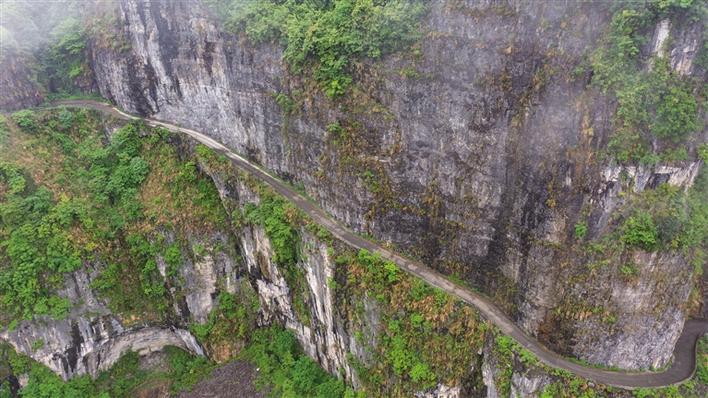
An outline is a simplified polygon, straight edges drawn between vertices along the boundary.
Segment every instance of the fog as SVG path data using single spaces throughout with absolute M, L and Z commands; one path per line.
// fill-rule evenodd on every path
M 8 50 L 27 52 L 32 52 L 51 42 L 59 33 L 63 25 L 78 19 L 86 5 L 93 5 L 91 1 L 63 0 L 0 0 L 0 44 L 1 56 L 9 55 Z

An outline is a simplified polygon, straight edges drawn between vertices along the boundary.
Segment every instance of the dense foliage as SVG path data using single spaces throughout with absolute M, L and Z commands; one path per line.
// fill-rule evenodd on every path
M 423 2 L 404 0 L 386 0 L 382 1 L 364 0 L 254 0 L 245 2 L 241 0 L 214 0 L 209 2 L 226 20 L 226 26 L 234 31 L 244 31 L 253 42 L 279 41 L 285 48 L 283 57 L 292 71 L 298 74 L 310 66 L 314 72 L 314 77 L 320 84 L 329 96 L 341 96 L 352 82 L 351 69 L 352 63 L 364 57 L 376 59 L 384 55 L 409 45 L 419 37 L 417 29 L 418 20 L 425 10 Z
M 8 314 L 30 318 L 34 315 L 49 314 L 58 317 L 68 312 L 68 302 L 52 295 L 51 290 L 63 284 L 62 273 L 73 271 L 82 265 L 82 256 L 91 257 L 93 245 L 78 246 L 72 236 L 72 228 L 79 226 L 99 237 L 112 238 L 127 221 L 137 217 L 136 187 L 141 183 L 148 171 L 145 161 L 138 156 L 139 146 L 136 127 L 132 125 L 120 130 L 107 148 L 96 150 L 96 141 L 83 136 L 87 134 L 74 126 L 88 123 L 85 114 L 75 115 L 67 111 L 59 112 L 58 119 L 44 120 L 47 125 L 41 125 L 30 111 L 22 111 L 13 116 L 20 128 L 36 136 L 38 141 L 47 141 L 61 158 L 74 157 L 88 168 L 82 168 L 72 164 L 57 175 L 58 182 L 65 183 L 74 180 L 82 181 L 86 190 L 72 197 L 69 186 L 63 187 L 63 192 L 54 192 L 45 186 L 38 186 L 18 165 L 5 161 L 1 165 L 5 182 L 9 188 L 0 205 L 0 233 L 3 237 L 0 254 L 7 257 L 9 263 L 0 269 L 0 296 Z
M 218 303 L 209 315 L 207 322 L 203 324 L 194 323 L 190 328 L 202 345 L 212 352 L 225 349 L 230 354 L 240 347 L 236 347 L 239 343 L 250 340 L 250 333 L 256 328 L 256 312 L 260 306 L 255 292 L 247 291 L 245 287 L 237 294 L 231 294 L 223 292 L 218 296 Z
M 63 21 L 51 34 L 53 41 L 40 55 L 41 70 L 40 79 L 44 80 L 44 84 L 51 92 L 72 93 L 78 90 L 77 79 L 89 73 L 87 49 L 87 38 L 84 27 L 77 19 L 70 18 Z
M 3 144 L 0 161 L 0 233 L 3 238 L 0 255 L 10 260 L 0 267 L 0 284 L 4 322 L 14 326 L 18 317 L 31 318 L 42 313 L 58 317 L 65 315 L 72 304 L 54 293 L 63 285 L 64 273 L 78 269 L 86 261 L 100 261 L 106 265 L 91 286 L 107 299 L 112 310 L 130 317 L 154 319 L 169 311 L 168 286 L 178 282 L 185 255 L 203 256 L 207 249 L 196 244 L 189 250 L 187 242 L 167 239 L 161 231 L 169 229 L 184 235 L 183 229 L 225 228 L 225 212 L 213 183 L 202 175 L 195 161 L 182 161 L 176 155 L 175 148 L 165 143 L 171 138 L 164 130 L 148 131 L 140 124 L 129 124 L 117 130 L 108 140 L 96 133 L 104 128 L 91 112 L 60 110 L 45 112 L 22 111 L 13 115 L 14 126 Z M 216 351 L 228 347 L 226 360 L 253 339 L 247 355 L 262 367 L 273 372 L 276 391 L 303 396 L 343 396 L 346 392 L 343 383 L 329 376 L 302 352 L 293 336 L 283 330 L 271 329 L 253 334 L 258 303 L 254 293 L 243 287 L 234 295 L 222 292 L 205 324 L 192 324 L 191 329 L 208 350 Z M 29 383 L 20 394 L 27 397 L 126 397 L 147 383 L 168 383 L 173 392 L 187 389 L 210 372 L 214 365 L 203 358 L 195 358 L 178 349 L 168 349 L 169 369 L 165 371 L 150 371 L 140 368 L 136 354 L 127 354 L 109 371 L 94 381 L 87 377 L 78 377 L 64 383 L 47 368 L 13 353 L 13 373 L 29 372 Z M 258 206 L 246 206 L 244 220 L 263 226 L 277 253 L 274 260 L 291 272 L 285 273 L 293 287 L 302 279 L 302 271 L 297 271 L 299 239 L 296 226 L 301 215 L 283 199 L 265 191 Z M 223 160 L 205 147 L 196 147 L 196 158 L 210 167 L 223 166 Z M 157 268 L 160 256 L 165 262 L 167 278 L 161 276 Z M 30 159 L 12 148 L 31 148 Z M 45 342 L 35 341 L 32 346 L 40 350 Z M 270 345 L 270 337 L 287 345 Z M 3 395 L 10 390 L 5 384 L 0 390 Z
M 284 266 L 293 265 L 298 261 L 298 247 L 299 237 L 293 223 L 299 215 L 297 210 L 293 205 L 283 198 L 270 194 L 262 197 L 258 206 L 251 203 L 247 204 L 244 208 L 244 213 L 247 221 L 263 226 L 275 253 L 274 260 L 277 263 Z
M 701 2 L 684 1 L 624 2 L 613 16 L 610 28 L 603 45 L 592 56 L 593 84 L 606 92 L 614 94 L 617 99 L 617 109 L 614 121 L 614 132 L 608 145 L 610 155 L 620 162 L 638 162 L 653 164 L 660 160 L 670 161 L 684 160 L 687 156 L 684 144 L 690 134 L 701 130 L 702 126 L 699 116 L 699 101 L 695 97 L 701 93 L 701 84 L 679 76 L 671 69 L 665 56 L 648 60 L 649 68 L 641 59 L 641 47 L 646 44 L 650 29 L 660 18 L 695 13 L 699 15 L 706 14 L 706 9 Z
M 7 360 L 13 374 L 18 375 L 27 373 L 29 378 L 26 386 L 20 390 L 19 395 L 24 398 L 74 398 L 85 397 L 110 398 L 130 397 L 142 386 L 149 383 L 161 383 L 168 386 L 174 394 L 189 389 L 200 380 L 209 375 L 214 366 L 202 357 L 194 356 L 181 349 L 174 347 L 165 347 L 167 365 L 165 370 L 149 370 L 141 368 L 138 353 L 129 352 L 122 356 L 110 370 L 102 372 L 94 381 L 87 375 L 73 378 L 66 383 L 48 368 L 24 356 L 16 354 L 9 346 L 3 344 L 0 348 L 2 359 Z M 0 398 L 10 394 L 9 385 L 0 385 Z
M 198 172 L 194 163 L 180 161 L 174 149 L 166 143 L 167 134 L 157 130 L 147 140 L 140 136 L 145 128 L 132 122 L 117 130 L 107 142 L 98 132 L 103 128 L 91 112 L 63 110 L 48 112 L 19 111 L 11 116 L 18 129 L 1 144 L 0 161 L 0 258 L 0 306 L 2 310 L 2 322 L 8 324 L 14 319 L 45 315 L 62 317 L 69 311 L 70 303 L 54 293 L 63 285 L 64 273 L 76 270 L 86 262 L 107 264 L 92 286 L 108 300 L 110 308 L 119 313 L 158 318 L 169 303 L 165 282 L 158 270 L 157 257 L 165 256 L 174 277 L 182 262 L 182 244 L 167 242 L 157 229 L 207 229 L 223 225 L 226 216 L 213 183 Z
M 624 225 L 624 231 L 622 238 L 625 243 L 632 246 L 636 246 L 651 251 L 656 247 L 658 234 L 657 229 L 650 214 L 643 212 L 637 212 L 636 214 L 628 218 Z
M 366 393 L 371 396 L 408 396 L 441 383 L 454 386 L 468 376 L 469 364 L 473 362 L 486 334 L 486 325 L 480 321 L 475 311 L 452 298 L 441 290 L 433 288 L 426 283 L 403 272 L 394 263 L 381 259 L 378 255 L 362 250 L 356 253 L 346 252 L 336 257 L 337 268 L 346 270 L 346 279 L 335 285 L 337 292 L 356 299 L 350 314 L 360 329 L 355 336 L 364 348 L 374 353 L 376 360 L 368 367 L 354 358 L 349 360 L 355 364 Z M 365 320 L 364 300 L 376 299 L 376 305 L 382 315 L 381 326 L 375 332 Z M 376 346 L 369 345 L 376 334 Z
M 343 382 L 331 376 L 304 353 L 292 333 L 278 328 L 266 328 L 255 331 L 252 344 L 245 351 L 245 357 L 254 362 L 259 368 L 259 382 L 270 387 L 272 396 L 281 397 L 305 397 L 322 398 L 353 397 L 357 396 L 354 392 L 346 388 Z

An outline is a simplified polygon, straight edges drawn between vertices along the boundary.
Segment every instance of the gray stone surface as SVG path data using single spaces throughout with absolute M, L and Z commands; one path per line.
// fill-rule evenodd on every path
M 613 103 L 586 85 L 588 77 L 572 74 L 606 27 L 611 15 L 606 3 L 446 1 L 434 2 L 422 25 L 421 57 L 403 53 L 376 64 L 365 64 L 354 93 L 358 99 L 333 101 L 316 92 L 296 99 L 296 112 L 286 118 L 273 98 L 275 93 L 293 94 L 303 88 L 298 77 L 287 77 L 279 48 L 270 45 L 252 46 L 247 40 L 221 32 L 207 11 L 191 1 L 173 2 L 125 0 L 120 3 L 121 33 L 132 46 L 126 54 L 95 46 L 92 59 L 100 92 L 128 111 L 145 114 L 199 130 L 290 180 L 298 181 L 323 208 L 358 232 L 367 232 L 416 255 L 445 271 L 453 270 L 485 292 L 500 299 L 528 332 L 537 334 L 551 311 L 564 300 L 588 289 L 613 302 L 619 322 L 612 331 L 592 320 L 571 324 L 566 333 L 574 334 L 590 328 L 592 336 L 566 340 L 551 334 L 546 338 L 569 354 L 614 365 L 642 368 L 666 363 L 684 316 L 679 306 L 674 317 L 634 311 L 655 300 L 685 302 L 685 289 L 664 290 L 661 297 L 615 294 L 613 284 L 568 286 L 565 278 L 584 269 L 584 258 L 568 258 L 561 248 L 573 242 L 572 230 L 583 207 L 591 209 L 590 230 L 596 236 L 607 229 L 609 214 L 623 203 L 621 186 L 614 181 L 616 168 L 593 161 L 594 148 L 606 142 L 613 110 Z M 661 179 L 688 188 L 700 165 L 687 163 L 629 171 L 635 192 Z M 660 22 L 657 32 L 678 38 L 666 52 L 682 73 L 691 73 L 695 24 L 673 26 Z M 345 125 L 360 124 L 353 150 L 358 162 L 354 168 L 342 167 L 343 154 L 327 139 L 326 125 L 335 121 Z M 597 351 L 597 341 L 626 341 L 638 349 L 644 341 L 654 341 L 628 360 Z M 380 182 L 389 186 L 394 206 L 368 190 L 361 176 L 363 167 L 375 171 Z M 689 267 L 678 258 L 668 262 L 654 262 L 659 271 L 685 274 Z M 419 77 L 405 78 L 399 71 L 412 67 Z M 557 272 L 560 263 L 571 264 L 567 272 Z M 628 326 L 641 318 L 640 329 Z

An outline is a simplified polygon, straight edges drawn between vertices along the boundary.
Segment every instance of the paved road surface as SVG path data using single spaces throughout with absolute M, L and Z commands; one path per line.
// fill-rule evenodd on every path
M 544 363 L 549 366 L 566 370 L 579 376 L 602 384 L 625 388 L 653 387 L 666 386 L 684 381 L 692 377 L 696 366 L 696 347 L 698 339 L 708 331 L 708 320 L 686 320 L 683 331 L 676 344 L 673 355 L 673 360 L 669 368 L 660 372 L 637 372 L 613 371 L 584 366 L 573 362 L 547 349 L 539 342 L 527 334 L 487 297 L 450 281 L 442 274 L 416 261 L 401 256 L 353 233 L 334 220 L 319 207 L 267 172 L 211 138 L 196 131 L 152 119 L 142 118 L 127 114 L 112 106 L 95 101 L 85 100 L 58 101 L 57 105 L 62 105 L 96 109 L 126 120 L 144 120 L 148 125 L 164 127 L 172 131 L 183 133 L 230 158 L 235 165 L 250 173 L 269 185 L 276 191 L 290 200 L 315 221 L 320 224 L 336 237 L 356 249 L 363 249 L 380 254 L 384 258 L 395 262 L 399 267 L 475 307 L 505 334 L 511 336 L 525 348 L 533 353 Z

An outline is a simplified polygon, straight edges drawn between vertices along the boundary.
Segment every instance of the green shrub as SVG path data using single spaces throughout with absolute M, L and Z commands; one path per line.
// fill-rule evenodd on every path
M 699 145 L 697 150 L 699 159 L 701 159 L 704 163 L 708 163 L 708 144 L 706 143 L 702 143 L 704 144 Z
M 77 93 L 76 80 L 90 70 L 88 66 L 88 57 L 86 51 L 87 38 L 83 24 L 76 19 L 68 18 L 61 23 L 52 33 L 54 41 L 51 46 L 40 54 L 40 61 L 42 68 L 40 75 L 46 86 L 56 92 L 65 93 Z
M 274 327 L 257 330 L 253 335 L 252 344 L 244 351 L 244 356 L 255 363 L 260 370 L 259 379 L 259 384 L 271 386 L 271 392 L 272 396 L 333 398 L 346 396 L 347 390 L 343 383 L 328 374 L 313 361 L 303 353 L 297 341 L 291 332 Z
M 172 277 L 177 276 L 178 271 L 182 263 L 182 257 L 180 248 L 178 243 L 174 243 L 165 248 L 164 259 L 167 266 L 167 274 Z
M 585 221 L 581 221 L 577 223 L 576 222 L 574 229 L 574 233 L 575 237 L 577 240 L 581 240 L 587 235 L 588 229 L 587 223 Z
M 655 112 L 651 117 L 649 123 L 651 131 L 657 137 L 675 142 L 679 142 L 691 133 L 699 131 L 701 127 L 698 116 L 698 107 L 696 99 L 691 91 L 691 87 L 675 75 L 666 59 L 657 59 L 654 63 L 654 67 L 650 75 L 651 86 L 647 89 L 651 91 L 643 98 L 651 100 L 644 103 L 649 109 L 656 108 Z
M 199 356 L 195 356 L 177 347 L 168 346 L 164 349 L 168 355 L 168 359 L 170 367 L 169 375 L 171 382 L 171 389 L 173 393 L 190 390 L 196 383 L 209 376 L 214 368 L 214 364 L 209 362 L 207 358 Z
M 290 115 L 295 109 L 295 102 L 286 94 L 282 93 L 278 93 L 273 96 L 281 109 L 284 115 Z
M 702 337 L 699 341 L 698 348 L 696 378 L 702 383 L 708 385 L 708 338 Z
M 14 113 L 11 116 L 14 122 L 23 130 L 27 132 L 34 132 L 38 127 L 35 113 L 31 110 L 22 110 Z
M 437 378 L 430 368 L 426 363 L 418 362 L 414 363 L 410 370 L 409 375 L 412 381 L 426 388 L 430 388 L 434 387 L 437 383 Z
M 619 270 L 621 274 L 628 277 L 635 276 L 638 274 L 638 270 L 636 265 L 633 263 L 625 263 L 625 264 L 620 265 Z
M 698 104 L 693 93 L 692 83 L 678 75 L 672 70 L 666 58 L 651 59 L 651 68 L 646 68 L 639 59 L 640 49 L 647 40 L 648 29 L 660 18 L 674 10 L 690 6 L 689 2 L 684 3 L 666 1 L 650 3 L 631 2 L 623 3 L 620 8 L 613 16 L 610 28 L 602 44 L 592 55 L 593 79 L 592 84 L 617 97 L 617 108 L 614 120 L 614 130 L 607 147 L 610 154 L 620 163 L 635 162 L 652 165 L 662 159 L 652 151 L 654 137 L 670 143 L 682 143 L 690 134 L 702 129 L 698 111 Z
M 266 233 L 273 247 L 275 254 L 274 260 L 280 265 L 291 266 L 295 264 L 298 260 L 298 253 L 299 239 L 297 231 L 291 223 L 291 219 L 295 213 L 294 207 L 284 199 L 274 195 L 270 194 L 268 195 L 262 195 L 258 206 L 250 204 L 244 207 L 244 211 L 247 221 L 264 227 Z
M 259 307 L 259 302 L 254 292 L 245 288 L 235 296 L 225 292 L 219 293 L 217 305 L 211 311 L 205 324 L 194 324 L 189 327 L 202 344 L 209 346 L 215 346 L 221 343 L 232 341 L 240 341 L 247 340 L 251 331 L 255 328 L 256 322 L 256 314 Z
M 622 241 L 627 245 L 644 249 L 644 250 L 651 251 L 656 249 L 658 240 L 658 233 L 657 228 L 651 215 L 646 212 L 640 211 L 628 218 L 623 225 L 623 230 Z

